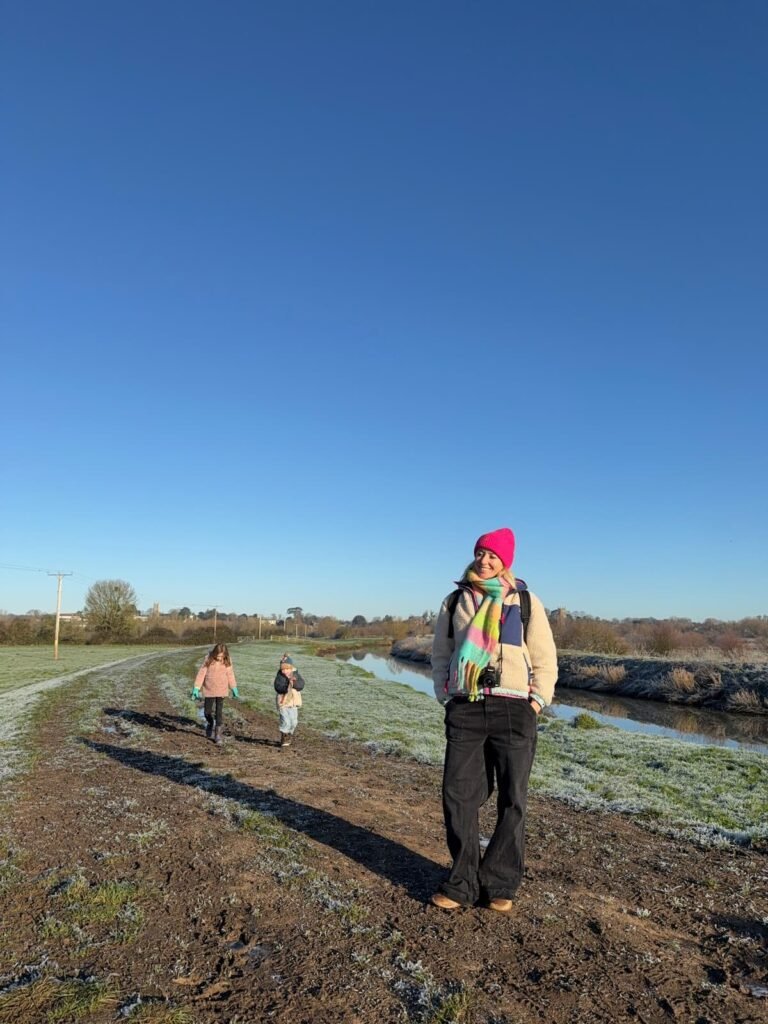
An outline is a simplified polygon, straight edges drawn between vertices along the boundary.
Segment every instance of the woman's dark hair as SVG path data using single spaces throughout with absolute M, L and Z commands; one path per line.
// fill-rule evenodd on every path
M 227 647 L 225 644 L 219 643 L 214 646 L 206 658 L 206 665 L 209 665 L 216 660 L 219 654 L 223 655 L 223 661 L 226 666 L 231 666 L 231 658 Z

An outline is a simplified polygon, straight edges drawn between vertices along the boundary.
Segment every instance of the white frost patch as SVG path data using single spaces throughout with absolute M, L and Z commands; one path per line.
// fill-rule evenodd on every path
M 128 663 L 132 665 L 138 664 L 157 656 L 150 654 L 116 661 L 86 668 L 64 676 L 49 679 L 13 689 L 3 694 L 4 713 L 0 720 L 0 783 L 19 771 L 22 761 L 21 740 L 28 726 L 30 714 L 41 696 L 46 692 L 83 676 Z

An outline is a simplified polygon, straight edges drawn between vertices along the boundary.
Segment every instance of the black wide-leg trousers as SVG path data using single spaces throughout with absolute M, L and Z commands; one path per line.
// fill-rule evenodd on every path
M 476 702 L 452 700 L 445 709 L 446 749 L 443 779 L 443 806 L 448 846 L 453 862 L 448 878 L 440 888 L 447 896 L 465 905 L 473 905 L 481 899 L 511 898 L 521 883 L 524 869 L 525 833 L 528 782 L 536 748 L 537 714 L 525 699 L 488 696 Z M 494 777 L 497 790 L 497 823 L 484 857 L 480 858 L 478 812 L 493 791 Z

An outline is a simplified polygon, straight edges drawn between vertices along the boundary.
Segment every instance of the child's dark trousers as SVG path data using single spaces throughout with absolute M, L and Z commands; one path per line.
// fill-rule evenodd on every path
M 220 697 L 211 698 L 207 696 L 204 700 L 204 710 L 205 718 L 209 725 L 221 726 L 223 723 L 223 710 L 224 698 Z

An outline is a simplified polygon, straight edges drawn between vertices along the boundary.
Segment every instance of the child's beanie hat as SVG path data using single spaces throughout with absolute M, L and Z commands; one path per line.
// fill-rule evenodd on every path
M 293 665 L 293 663 L 292 659 L 288 655 L 284 655 L 280 660 L 280 665 L 284 664 Z
M 510 568 L 514 559 L 515 543 L 515 537 L 512 530 L 506 527 L 481 535 L 477 540 L 474 547 L 475 554 L 481 548 L 490 551 L 499 557 L 506 569 Z

